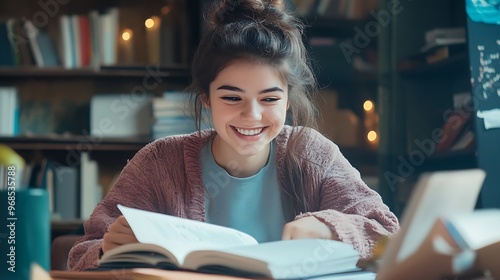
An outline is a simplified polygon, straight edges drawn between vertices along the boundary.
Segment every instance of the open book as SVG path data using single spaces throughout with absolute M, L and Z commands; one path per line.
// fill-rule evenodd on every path
M 106 252 L 99 261 L 99 269 L 108 269 L 134 267 L 154 267 L 168 269 L 179 269 L 204 272 L 252 277 L 266 277 L 276 279 L 291 279 L 359 270 L 356 265 L 360 254 L 349 244 L 331 240 L 317 239 L 302 239 L 277 241 L 258 244 L 256 240 L 248 234 L 229 228 L 172 216 L 140 210 L 118 205 L 120 210 L 130 225 L 139 242 L 120 246 Z
M 496 279 L 500 279 L 500 267 L 498 263 L 500 256 L 500 209 L 479 209 L 469 213 L 448 216 L 437 219 L 429 234 L 422 243 L 417 252 L 409 257 L 407 262 L 397 268 L 397 269 L 410 276 L 404 279 L 452 279 Z M 401 278 L 388 278 L 392 280 Z
M 440 279 L 444 276 L 456 275 L 462 272 L 456 265 L 455 258 L 460 252 L 457 247 L 447 228 L 451 228 L 453 224 L 442 223 L 449 217 L 458 217 L 470 215 L 473 211 L 485 177 L 485 172 L 479 169 L 468 169 L 470 170 L 438 171 L 421 174 L 415 186 L 409 201 L 403 213 L 400 230 L 389 242 L 382 256 L 381 262 L 377 272 L 377 279 L 390 280 L 398 280 Z

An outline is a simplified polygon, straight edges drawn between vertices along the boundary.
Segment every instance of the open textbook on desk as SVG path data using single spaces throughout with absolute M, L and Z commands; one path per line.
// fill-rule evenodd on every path
M 201 272 L 253 277 L 264 277 L 276 279 L 290 279 L 360 270 L 356 266 L 360 254 L 349 244 L 331 240 L 317 239 L 304 239 L 277 241 L 258 244 L 256 240 L 248 234 L 229 228 L 167 215 L 140 210 L 118 205 L 120 210 L 130 225 L 139 242 L 120 246 L 106 252 L 99 261 L 99 269 L 111 269 L 131 267 L 152 267 L 168 269 L 181 269 Z

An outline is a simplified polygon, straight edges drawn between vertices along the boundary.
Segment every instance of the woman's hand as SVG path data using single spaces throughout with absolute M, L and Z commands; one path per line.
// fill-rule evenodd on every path
M 120 216 L 109 228 L 108 232 L 104 234 L 102 245 L 102 249 L 103 253 L 118 246 L 130 243 L 137 243 L 138 241 L 129 225 L 124 216 Z
M 328 226 L 313 216 L 301 218 L 291 222 L 287 223 L 284 227 L 282 238 L 283 240 L 298 239 L 312 238 L 329 239 L 333 239 L 338 240 L 337 234 L 331 230 Z

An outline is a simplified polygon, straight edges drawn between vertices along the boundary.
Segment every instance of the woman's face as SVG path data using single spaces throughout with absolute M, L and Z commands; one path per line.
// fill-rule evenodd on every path
M 268 152 L 269 143 L 277 136 L 284 126 L 288 104 L 288 91 L 287 86 L 282 80 L 276 70 L 268 65 L 254 62 L 238 61 L 223 69 L 210 85 L 209 101 L 206 105 L 211 111 L 213 124 L 220 141 L 217 150 L 238 154 L 242 156 L 254 156 Z

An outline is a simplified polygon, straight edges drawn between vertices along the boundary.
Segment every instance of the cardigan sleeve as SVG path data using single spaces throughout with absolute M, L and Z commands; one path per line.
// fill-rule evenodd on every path
M 158 183 L 160 177 L 153 163 L 156 159 L 155 149 L 151 146 L 147 146 L 137 153 L 127 164 L 122 171 L 118 179 L 105 198 L 96 207 L 88 220 L 84 223 L 85 235 L 77 241 L 70 251 L 68 259 L 68 270 L 79 271 L 97 267 L 97 262 L 102 253 L 101 247 L 103 238 L 109 227 L 121 214 L 116 204 L 120 204 L 135 208 L 158 212 L 158 197 L 160 197 Z
M 379 194 L 367 186 L 362 180 L 359 173 L 340 152 L 336 145 L 330 142 L 316 150 L 315 144 L 310 146 L 317 152 L 310 162 L 314 162 L 311 173 L 320 177 L 317 192 L 319 196 L 317 210 L 301 214 L 296 219 L 308 216 L 313 216 L 328 225 L 338 236 L 341 241 L 352 244 L 364 259 L 369 257 L 376 242 L 383 236 L 389 236 L 395 233 L 399 228 L 398 219 L 383 202 Z

